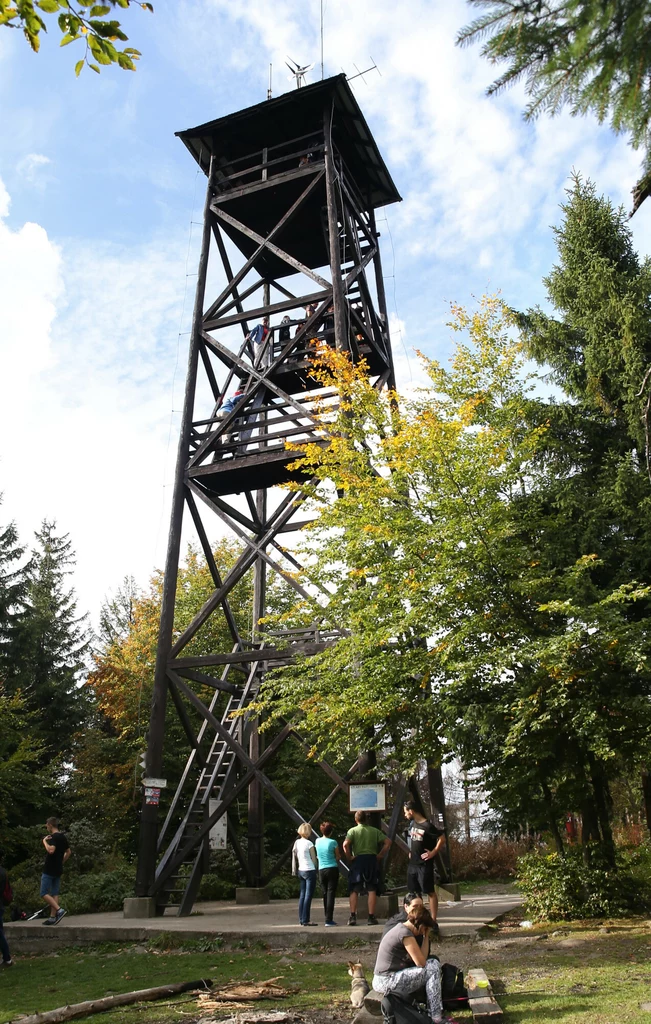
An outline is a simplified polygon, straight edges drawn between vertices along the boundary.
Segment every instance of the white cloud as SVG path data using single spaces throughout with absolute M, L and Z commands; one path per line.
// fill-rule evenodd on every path
M 50 158 L 42 154 L 36 153 L 29 153 L 19 161 L 16 167 L 17 172 L 26 183 L 33 185 L 44 185 L 43 169 L 52 163 Z
M 185 369 L 186 323 L 180 324 L 187 239 L 156 240 L 130 248 L 98 242 L 55 245 L 40 226 L 28 223 L 14 231 L 0 220 L 0 490 L 5 492 L 0 521 L 16 518 L 22 539 L 29 543 L 42 518 L 57 519 L 60 530 L 70 533 L 79 559 L 75 579 L 82 608 L 97 613 L 103 594 L 129 573 L 143 582 L 164 557 L 169 502 Z M 4 186 L 0 187 L 0 210 L 7 216 L 8 198 Z M 172 386 L 179 345 L 175 386 L 175 410 L 172 414 Z M 192 278 L 185 313 L 192 308 Z

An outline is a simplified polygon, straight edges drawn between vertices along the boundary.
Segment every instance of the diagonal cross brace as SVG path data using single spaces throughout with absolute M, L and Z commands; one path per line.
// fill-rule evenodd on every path
M 291 732 L 291 728 L 287 725 L 266 749 L 258 760 L 254 762 L 242 747 L 178 675 L 168 670 L 169 675 L 178 687 L 237 756 L 247 771 L 227 797 L 221 800 L 217 806 L 191 839 L 179 850 L 176 856 L 167 863 L 163 871 L 157 876 L 153 895 L 196 848 L 215 823 L 229 807 L 236 797 L 250 782 L 254 778 L 258 779 L 288 816 L 298 824 L 305 820 L 289 803 L 263 772 L 261 768 Z

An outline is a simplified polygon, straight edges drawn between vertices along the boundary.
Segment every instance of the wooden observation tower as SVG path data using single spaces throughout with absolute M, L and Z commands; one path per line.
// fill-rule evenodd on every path
M 292 573 L 298 565 L 278 539 L 301 528 L 302 492 L 277 489 L 291 478 L 289 464 L 296 459 L 284 442 L 320 441 L 313 403 L 325 394 L 310 374 L 314 337 L 366 361 L 375 387 L 395 386 L 375 210 L 401 200 L 344 74 L 300 89 L 178 134 L 207 177 L 202 240 L 165 573 L 145 776 L 155 780 L 162 772 L 166 707 L 171 700 L 188 741 L 187 763 L 162 825 L 152 791 L 143 796 L 136 895 L 155 897 L 158 912 L 173 905 L 181 915 L 190 913 L 209 854 L 209 832 L 238 796 L 248 789 L 248 852 L 243 855 L 232 827 L 228 831 L 249 887 L 264 886 L 263 839 L 263 791 L 276 801 L 296 824 L 304 820 L 265 775 L 265 765 L 293 731 L 289 723 L 262 749 L 255 716 L 245 713 L 268 668 L 290 658 L 291 652 L 314 653 L 333 638 L 315 628 L 278 639 L 256 628 L 265 614 L 267 572 L 279 572 L 302 596 L 306 595 Z M 189 515 L 212 575 L 214 590 L 182 635 L 172 634 L 183 519 Z M 242 552 L 224 579 L 220 575 L 209 543 L 205 517 L 217 517 L 242 542 Z M 230 648 L 195 657 L 183 656 L 187 646 L 213 615 L 224 616 L 230 636 Z M 250 569 L 254 569 L 253 631 L 242 632 L 229 606 L 229 594 Z M 326 804 L 313 810 L 315 819 L 365 764 L 362 756 L 344 779 L 322 762 L 335 787 Z

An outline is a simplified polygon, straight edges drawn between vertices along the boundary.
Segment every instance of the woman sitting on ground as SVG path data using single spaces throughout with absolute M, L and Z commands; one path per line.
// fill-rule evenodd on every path
M 424 987 L 426 991 L 428 1010 L 434 1024 L 444 1021 L 441 993 L 441 977 L 440 964 L 437 959 L 429 959 L 429 935 L 433 920 L 428 910 L 422 905 L 409 910 L 406 922 L 397 924 L 383 936 L 379 947 L 374 971 L 373 988 L 385 996 L 392 993 L 404 998 Z

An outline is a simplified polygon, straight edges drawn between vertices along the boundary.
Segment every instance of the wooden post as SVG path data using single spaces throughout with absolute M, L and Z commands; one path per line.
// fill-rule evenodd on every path
M 390 375 L 387 383 L 390 390 L 395 390 L 396 386 L 394 364 L 390 339 L 388 314 L 384 281 L 375 215 L 374 210 L 369 209 L 369 219 L 372 231 L 376 241 L 377 250 L 373 258 L 377 297 L 379 310 L 384 320 L 386 350 L 390 366 Z
M 248 867 L 253 887 L 261 886 L 264 875 L 264 787 L 257 777 L 250 785 L 248 793 Z M 266 610 L 266 581 L 267 566 L 264 558 L 258 558 L 255 563 L 254 574 L 252 641 L 260 641 L 260 620 L 264 617 Z M 264 749 L 263 739 L 260 735 L 257 718 L 251 727 L 249 742 L 249 755 L 253 761 L 257 761 Z M 261 489 L 256 492 L 256 514 L 260 523 L 265 524 L 267 516 L 267 489 Z M 266 281 L 263 287 L 263 306 L 270 306 L 270 285 Z M 260 413 L 261 419 L 266 419 L 266 413 Z M 268 356 L 273 355 L 269 349 Z
M 427 770 L 432 814 L 439 813 L 443 820 L 443 826 L 446 838 L 446 843 L 442 853 L 441 858 L 447 869 L 447 881 L 453 882 L 453 873 L 449 845 L 449 838 L 445 798 L 441 766 L 428 761 Z
M 210 242 L 210 203 L 212 196 L 212 157 L 204 208 L 204 221 L 191 335 L 189 347 L 187 376 L 175 474 L 171 518 L 166 560 L 147 750 L 145 761 L 145 776 L 160 777 L 162 773 L 162 764 L 167 694 L 167 667 L 171 646 L 185 494 L 184 474 L 189 452 L 199 353 L 199 346 Z M 147 803 L 143 792 L 140 826 L 138 861 L 136 880 L 136 896 L 147 896 L 155 878 L 157 843 L 158 805 Z
M 341 256 L 339 246 L 339 229 L 335 183 L 336 178 L 331 135 L 331 111 L 328 106 L 324 112 L 324 124 L 325 146 L 324 153 L 328 228 L 330 263 L 333 291 L 333 311 L 335 342 L 337 349 L 349 350 L 349 340 L 346 325 L 345 301 L 341 276 Z

